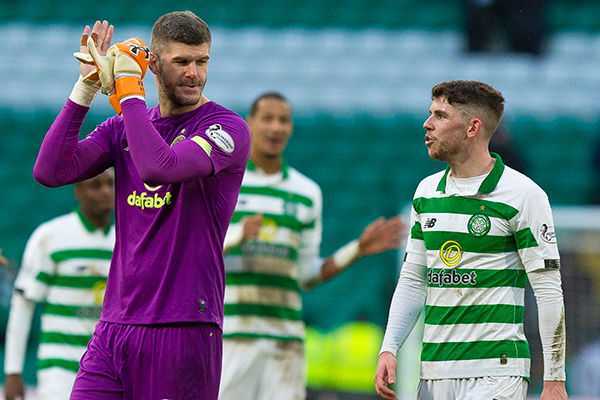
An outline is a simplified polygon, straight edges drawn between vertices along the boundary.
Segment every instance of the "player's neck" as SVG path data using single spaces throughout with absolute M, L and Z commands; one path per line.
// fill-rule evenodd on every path
M 258 167 L 268 174 L 273 174 L 279 172 L 282 168 L 283 162 L 281 157 L 266 157 L 252 152 L 250 158 L 254 164 L 254 165 Z
M 167 99 L 162 96 L 159 96 L 159 108 L 161 117 L 166 117 L 174 115 L 177 115 L 192 111 L 200 107 L 210 101 L 209 99 L 202 95 L 199 102 L 193 105 L 189 106 L 183 106 L 175 104 L 171 101 Z
M 489 173 L 492 170 L 496 160 L 487 152 L 481 152 L 469 154 L 451 161 L 449 163 L 451 171 L 451 176 L 459 178 L 467 178 L 479 176 Z
M 93 213 L 86 209 L 80 208 L 82 214 L 98 229 L 104 229 L 111 225 L 112 221 L 112 212 L 105 212 Z

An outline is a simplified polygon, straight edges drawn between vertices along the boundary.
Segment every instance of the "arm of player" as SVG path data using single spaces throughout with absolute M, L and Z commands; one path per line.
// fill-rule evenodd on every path
M 2 249 L 0 249 L 0 265 L 4 266 L 8 266 L 9 264 L 8 259 L 5 258 L 2 254 Z
M 427 290 L 426 271 L 426 267 L 408 262 L 404 262 L 401 271 L 399 279 L 391 302 L 387 325 L 380 353 L 385 352 L 396 354 L 412 330 L 424 308 Z
M 399 248 L 405 235 L 406 226 L 401 216 L 397 216 L 386 220 L 382 217 L 377 219 L 367 226 L 362 233 L 359 239 L 352 241 L 338 250 L 331 256 L 324 260 L 321 270 L 321 280 L 326 281 L 336 276 L 361 257 L 381 253 L 385 251 Z
M 11 304 L 6 332 L 5 345 L 5 363 L 4 367 L 5 377 L 4 387 L 6 400 L 15 400 L 24 396 L 24 387 L 22 375 L 25 358 L 27 341 L 29 336 L 34 311 L 35 307 L 35 303 L 25 298 L 20 291 L 15 290 L 12 297 Z
M 395 399 L 395 393 L 388 387 L 396 382 L 395 376 L 397 365 L 395 355 L 411 332 L 415 325 L 425 305 L 427 287 L 426 278 L 426 267 L 408 262 L 404 262 L 398 283 L 392 299 L 385 333 L 381 349 L 375 377 L 376 393 L 385 399 Z
M 87 113 L 86 109 L 68 100 L 44 138 L 33 169 L 34 178 L 43 185 L 51 187 L 57 187 L 93 177 L 110 166 L 112 157 L 96 142 L 91 140 L 79 140 L 79 134 L 84 118 Z
M 380 354 L 376 371 L 376 375 L 374 381 L 377 395 L 386 400 L 396 400 L 397 398 L 396 393 L 388 386 L 394 385 L 396 381 L 396 374 L 398 362 L 393 354 L 387 351 Z
M 544 365 L 544 385 L 541 400 L 562 400 L 567 398 L 565 386 L 565 363 L 566 343 L 565 322 L 564 303 L 561 282 L 560 270 L 555 268 L 532 271 L 527 274 L 534 292 L 538 308 L 539 329 L 542 346 Z
M 83 121 L 88 111 L 92 101 L 99 89 L 98 78 L 91 79 L 90 74 L 95 68 L 89 65 L 81 64 L 80 69 L 80 78 L 76 83 L 67 102 L 48 131 L 41 146 L 33 171 L 34 178 L 39 182 L 47 186 L 54 187 L 60 186 L 91 177 L 101 172 L 109 166 L 109 160 L 102 147 L 92 141 L 79 141 L 79 136 Z M 98 20 L 92 29 L 91 35 L 98 41 L 99 51 L 105 52 L 110 42 L 114 28 L 105 21 L 101 24 Z M 87 25 L 81 37 L 81 52 L 88 52 L 84 45 L 90 32 Z
M 223 253 L 227 254 L 232 249 L 241 245 L 248 239 L 256 238 L 259 233 L 263 218 L 263 214 L 256 214 L 254 215 L 246 216 L 237 224 L 230 225 L 225 236 Z
M 548 198 L 541 188 L 535 187 L 523 196 L 523 203 L 521 207 L 521 212 L 510 221 L 515 233 L 521 232 L 526 234 L 515 234 L 519 255 L 527 273 L 528 279 L 533 289 L 538 307 L 539 330 L 542 346 L 544 365 L 544 387 L 540 398 L 544 400 L 562 400 L 567 398 L 565 387 L 565 351 L 566 343 L 564 305 L 560 272 L 560 259 L 551 208 Z
M 131 156 L 140 176 L 145 183 L 152 185 L 159 185 L 177 182 L 183 182 L 206 177 L 212 174 L 214 169 L 209 150 L 192 140 L 184 140 L 171 147 L 160 135 L 148 117 L 144 100 L 132 98 L 122 102 L 121 104 L 126 133 Z M 240 128 L 232 124 L 228 127 L 224 126 L 233 136 L 238 137 L 243 136 L 238 134 Z M 223 126 L 225 122 L 220 122 Z

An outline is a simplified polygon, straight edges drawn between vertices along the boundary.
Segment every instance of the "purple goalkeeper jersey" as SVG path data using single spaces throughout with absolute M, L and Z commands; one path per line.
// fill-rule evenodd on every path
M 37 179 L 51 187 L 83 179 L 112 165 L 115 169 L 115 198 L 116 243 L 108 279 L 101 320 L 126 324 L 155 324 L 187 321 L 215 323 L 222 327 L 224 289 L 223 240 L 235 206 L 249 153 L 250 133 L 243 119 L 233 112 L 213 102 L 206 103 L 195 110 L 179 115 L 161 117 L 158 106 L 147 110 L 143 101 L 134 99 L 123 103 L 123 117 L 115 116 L 102 123 L 83 141 L 72 140 L 73 132 L 88 110 L 69 101 L 44 139 L 34 170 Z M 63 151 L 63 157 L 72 158 L 66 161 L 55 155 Z

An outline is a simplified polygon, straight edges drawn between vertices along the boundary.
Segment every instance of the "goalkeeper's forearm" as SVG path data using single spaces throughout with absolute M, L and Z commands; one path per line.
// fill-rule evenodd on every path
M 96 144 L 88 140 L 79 141 L 79 133 L 85 116 L 90 109 L 76 104 L 68 100 L 47 133 L 43 141 L 33 169 L 34 178 L 42 184 L 51 187 L 56 187 L 76 182 L 82 178 L 94 176 L 95 169 L 96 163 L 102 157 L 102 149 Z

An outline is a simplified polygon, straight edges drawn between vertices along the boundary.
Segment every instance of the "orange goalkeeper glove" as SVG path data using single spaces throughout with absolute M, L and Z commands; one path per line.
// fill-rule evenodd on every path
M 134 37 L 123 42 L 113 45 L 107 54 L 115 56 L 115 62 L 113 67 L 115 82 L 115 93 L 109 100 L 119 115 L 120 113 L 120 103 L 131 98 L 139 98 L 145 101 L 145 92 L 142 80 L 146 73 L 149 63 L 150 50 L 142 40 Z
M 94 59 L 96 65 L 105 63 L 106 59 L 114 59 L 110 72 L 110 78 L 106 78 L 106 83 L 109 84 L 111 78 L 114 83 L 114 91 L 111 85 L 111 93 L 109 97 L 109 101 L 117 113 L 121 114 L 120 102 L 132 98 L 136 98 L 145 99 L 145 92 L 142 81 L 148 67 L 150 50 L 142 40 L 138 38 L 131 38 L 123 42 L 115 44 L 110 47 L 106 56 L 101 57 L 96 50 L 93 41 L 88 40 L 88 47 L 90 47 L 90 53 Z M 102 81 L 103 88 L 105 82 Z

